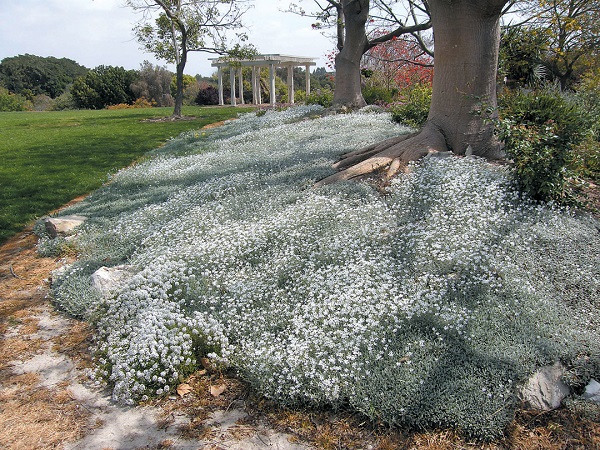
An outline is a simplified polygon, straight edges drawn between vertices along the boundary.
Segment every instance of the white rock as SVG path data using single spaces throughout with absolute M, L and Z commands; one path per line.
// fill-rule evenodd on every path
M 538 370 L 529 380 L 520 392 L 520 398 L 527 406 L 533 409 L 546 411 L 558 408 L 561 404 L 562 400 L 570 394 L 570 389 L 561 379 L 565 372 L 565 368 L 559 361 L 553 365 L 544 367 Z
M 68 269 L 73 265 L 71 264 L 66 264 L 50 272 L 50 280 L 53 281 L 59 278 L 66 273 Z
M 107 267 L 102 267 L 92 274 L 92 283 L 94 288 L 104 297 L 108 297 L 128 278 L 132 276 L 132 267 L 128 265 L 122 265 L 109 268 Z
M 600 384 L 596 380 L 592 379 L 588 384 L 583 395 L 584 399 L 600 404 Z
M 45 227 L 50 236 L 54 238 L 60 235 L 67 235 L 71 233 L 75 228 L 79 226 L 87 220 L 87 218 L 83 216 L 73 215 L 68 215 L 57 218 L 46 218 L 44 221 Z

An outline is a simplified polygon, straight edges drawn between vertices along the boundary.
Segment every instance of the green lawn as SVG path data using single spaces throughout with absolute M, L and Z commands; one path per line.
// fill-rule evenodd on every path
M 0 243 L 23 228 L 26 224 L 78 196 L 96 189 L 107 180 L 107 175 L 129 164 L 147 152 L 159 146 L 169 138 L 191 129 L 196 129 L 208 124 L 230 118 L 250 109 L 227 107 L 185 107 L 183 113 L 188 116 L 196 116 L 195 120 L 170 122 L 142 122 L 148 118 L 167 116 L 172 113 L 172 108 L 161 108 L 85 111 L 37 112 L 0 112 Z

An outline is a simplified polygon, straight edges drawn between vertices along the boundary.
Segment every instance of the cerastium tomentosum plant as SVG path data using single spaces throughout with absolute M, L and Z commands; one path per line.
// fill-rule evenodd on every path
M 364 183 L 350 182 L 314 189 L 312 183 L 331 173 L 330 163 L 341 153 L 409 130 L 392 123 L 388 114 L 368 112 L 313 118 L 321 109 L 313 106 L 257 115 L 248 114 L 208 133 L 189 133 L 157 150 L 152 158 L 118 173 L 110 184 L 64 213 L 90 216 L 75 240 L 82 257 L 54 283 L 54 301 L 68 311 L 93 320 L 97 327 L 98 374 L 111 383 L 115 400 L 130 403 L 168 392 L 197 367 L 199 356 L 234 368 L 262 394 L 287 404 L 349 405 L 368 416 L 391 423 L 415 426 L 456 426 L 469 435 L 485 438 L 496 437 L 513 417 L 517 387 L 539 367 L 560 360 L 570 367 L 574 386 L 599 376 L 600 241 L 597 222 L 523 198 L 511 184 L 507 171 L 473 158 L 429 158 L 392 182 L 385 196 Z M 90 286 L 90 274 L 107 261 L 112 265 L 128 263 L 133 273 L 108 299 L 101 300 Z

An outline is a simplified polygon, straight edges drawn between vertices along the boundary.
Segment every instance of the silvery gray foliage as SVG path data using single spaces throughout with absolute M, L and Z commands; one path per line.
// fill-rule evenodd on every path
M 169 391 L 207 355 L 222 364 L 233 367 L 261 393 L 287 404 L 349 405 L 372 418 L 417 427 L 454 425 L 468 434 L 486 439 L 498 435 L 513 416 L 518 385 L 539 367 L 560 360 L 571 369 L 573 386 L 600 375 L 597 309 L 600 305 L 600 242 L 597 222 L 524 199 L 512 186 L 507 171 L 473 158 L 431 158 L 392 182 L 385 197 L 366 184 L 350 182 L 314 189 L 312 183 L 332 172 L 330 165 L 337 155 L 409 130 L 392 123 L 388 114 L 368 112 L 305 119 L 320 111 L 314 107 L 300 107 L 260 116 L 249 114 L 212 131 L 188 133 L 169 143 L 144 162 L 118 173 L 111 183 L 65 213 L 90 217 L 76 239 L 82 258 L 58 281 L 54 296 L 68 310 L 92 317 L 98 327 L 98 373 L 112 382 L 114 399 L 127 404 Z M 138 271 L 111 298 L 103 301 L 86 289 L 91 266 L 128 263 Z

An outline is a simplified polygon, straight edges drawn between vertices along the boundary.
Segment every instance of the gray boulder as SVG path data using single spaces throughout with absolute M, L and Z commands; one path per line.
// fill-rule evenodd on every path
M 132 266 L 126 265 L 120 265 L 122 266 L 108 267 L 102 267 L 92 274 L 92 286 L 105 298 L 110 297 L 125 281 L 133 275 Z
M 587 400 L 595 403 L 600 404 L 600 383 L 593 379 L 588 383 L 582 397 Z
M 54 218 L 48 218 L 44 219 L 45 228 L 49 235 L 53 238 L 55 238 L 60 235 L 65 236 L 71 234 L 75 228 L 79 226 L 87 220 L 86 216 L 70 215 Z
M 570 388 L 561 380 L 566 371 L 565 367 L 559 362 L 553 365 L 540 368 L 537 372 L 532 375 L 520 392 L 520 399 L 524 402 L 526 406 L 532 409 L 547 411 L 558 408 L 561 404 L 563 399 L 570 394 Z

